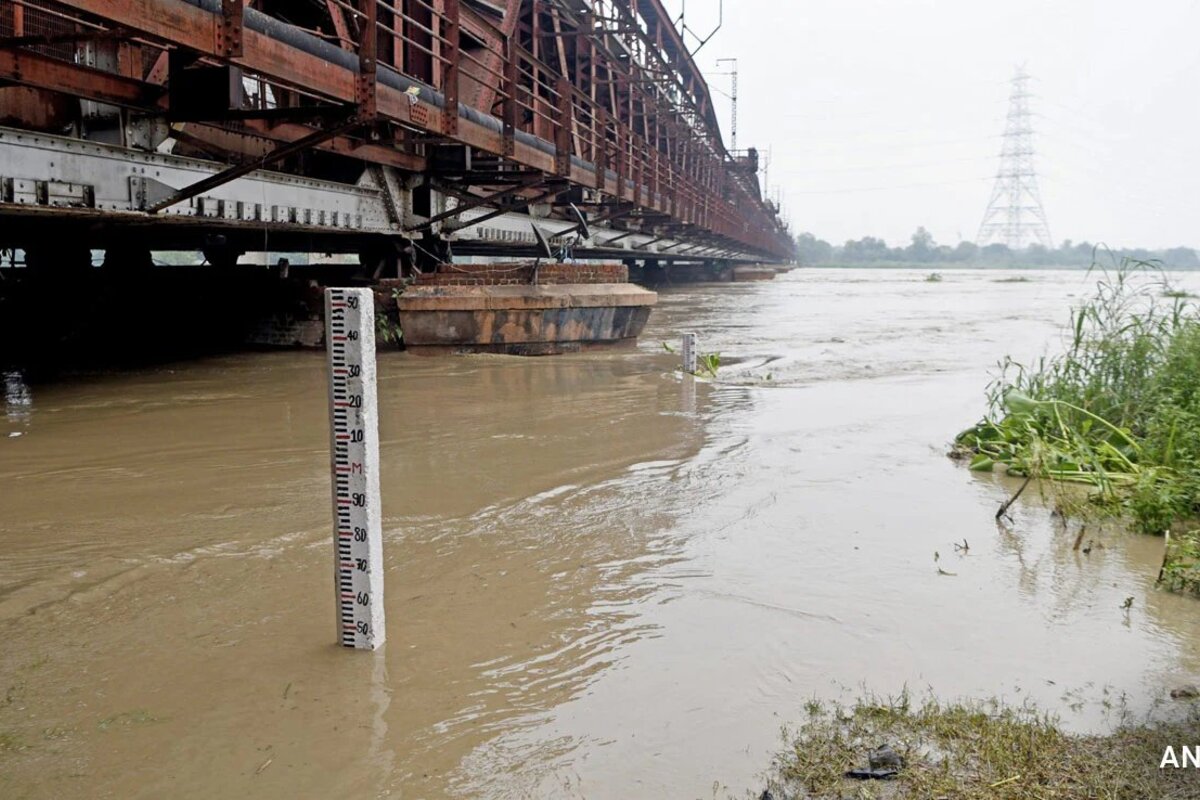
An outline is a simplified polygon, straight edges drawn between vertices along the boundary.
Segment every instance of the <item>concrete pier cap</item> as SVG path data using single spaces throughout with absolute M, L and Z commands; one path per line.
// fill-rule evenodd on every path
M 645 325 L 658 294 L 625 281 L 628 275 L 623 264 L 517 264 L 445 265 L 436 272 L 422 275 L 396 299 L 398 319 L 408 350 L 426 354 L 447 351 L 545 355 L 603 348 L 632 347 Z

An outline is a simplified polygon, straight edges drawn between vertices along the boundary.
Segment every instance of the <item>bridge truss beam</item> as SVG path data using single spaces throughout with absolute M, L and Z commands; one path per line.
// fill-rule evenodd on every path
M 597 217 L 624 208 L 620 217 L 609 217 L 615 236 L 631 233 L 629 247 L 662 249 L 650 241 L 669 232 L 675 249 L 695 255 L 697 249 L 763 260 L 790 258 L 792 241 L 753 181 L 723 147 L 707 87 L 658 0 L 332 0 L 299 5 L 278 0 L 0 0 L 0 80 L 80 101 L 79 134 L 87 139 L 99 120 L 117 120 L 106 134 L 133 165 L 147 151 L 167 149 L 225 159 L 231 194 L 239 195 L 251 171 L 239 165 L 274 154 L 289 156 L 278 168 L 297 180 L 346 182 L 347 175 L 375 164 L 401 170 L 405 190 L 438 184 L 427 209 L 407 200 L 404 217 L 389 216 L 384 236 L 430 228 L 444 237 L 469 239 L 494 226 L 471 224 L 472 214 L 514 214 L 501 205 L 489 210 L 481 197 L 544 206 L 545 185 L 564 185 L 543 213 L 556 214 L 555 200 L 570 200 Z M 73 209 L 122 226 L 188 186 L 160 180 L 165 196 L 141 209 L 87 207 L 85 197 Z M 263 219 L 234 219 L 232 210 L 213 220 L 201 192 L 174 217 L 208 216 L 207 226 L 265 224 Z M 20 204 L 0 195 L 0 214 L 67 213 L 51 203 Z M 7 174 L 0 159 L 0 178 L 50 181 L 49 176 Z M 347 188 L 362 188 L 361 176 Z

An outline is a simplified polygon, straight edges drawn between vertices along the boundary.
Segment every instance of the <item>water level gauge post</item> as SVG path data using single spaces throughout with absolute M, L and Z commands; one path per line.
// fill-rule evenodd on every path
M 335 593 L 338 643 L 349 648 L 374 650 L 385 642 L 383 595 L 383 575 L 375 349 L 374 297 L 370 289 L 328 288 L 325 294 L 326 343 L 328 356 Z
M 697 372 L 698 366 L 697 343 L 697 334 L 693 332 L 682 333 L 682 344 L 681 348 L 682 362 L 682 370 L 686 373 L 693 374 Z

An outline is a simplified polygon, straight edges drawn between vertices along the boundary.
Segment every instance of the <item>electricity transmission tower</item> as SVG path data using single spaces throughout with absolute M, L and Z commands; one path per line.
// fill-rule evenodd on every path
M 1035 155 L 1028 88 L 1029 75 L 1019 67 L 1011 81 L 1012 87 L 1000 158 L 1000 164 L 993 190 L 977 236 L 977 243 L 980 247 L 997 242 L 1005 243 L 1010 249 L 1020 249 L 1034 242 L 1052 249 L 1053 242 L 1039 192 L 1034 162 Z

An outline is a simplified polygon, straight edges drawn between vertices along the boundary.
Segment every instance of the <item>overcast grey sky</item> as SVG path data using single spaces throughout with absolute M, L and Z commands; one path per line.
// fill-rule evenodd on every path
M 922 224 L 943 244 L 974 239 L 991 189 L 1013 69 L 1023 62 L 1030 75 L 1041 192 L 1055 241 L 1102 241 L 1114 246 L 1200 245 L 1200 0 L 992 0 L 725 0 L 725 27 L 695 56 L 702 69 L 717 74 L 716 58 L 737 56 L 740 70 L 739 146 L 771 147 L 770 190 L 780 189 L 793 226 L 836 243 L 870 234 L 901 244 Z M 689 26 L 702 30 L 716 21 L 717 0 L 686 0 Z M 728 142 L 728 100 L 714 92 Z M 710 85 L 728 93 L 729 78 L 713 75 Z M 664 0 L 676 12 L 681 0 Z

